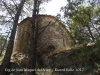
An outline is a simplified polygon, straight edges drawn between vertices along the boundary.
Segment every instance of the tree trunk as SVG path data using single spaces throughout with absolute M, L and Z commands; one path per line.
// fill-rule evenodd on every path
M 21 2 L 20 2 L 18 10 L 15 16 L 13 28 L 11 34 L 9 42 L 7 48 L 5 56 L 1 65 L 1 74 L 0 75 L 7 75 L 7 72 L 5 72 L 5 68 L 9 68 L 10 64 L 9 66 L 10 62 L 10 60 L 13 48 L 15 35 L 16 33 L 16 29 L 17 27 L 20 14 L 25 1 L 26 0 L 21 0 Z
M 93 42 L 95 40 L 93 35 L 90 29 L 89 25 L 87 25 L 88 30 L 90 35 L 92 39 Z M 89 20 L 91 23 L 91 14 L 89 13 L 86 14 L 89 16 Z M 91 10 L 90 9 L 90 11 L 91 11 Z
M 37 56 L 36 58 L 37 54 L 36 52 L 37 42 L 37 34 L 38 36 L 37 29 L 37 21 L 36 23 L 38 12 L 38 0 L 34 0 L 34 8 L 32 18 L 32 22 L 30 23 L 32 23 L 31 27 L 30 38 L 30 48 L 28 52 L 29 56 L 28 54 L 28 69 L 35 69 L 36 67 L 36 60 Z M 27 75 L 36 75 L 36 72 L 35 71 L 29 72 L 28 70 Z
M 93 42 L 94 40 L 94 38 L 89 26 L 88 24 L 87 27 L 90 35 L 92 39 Z

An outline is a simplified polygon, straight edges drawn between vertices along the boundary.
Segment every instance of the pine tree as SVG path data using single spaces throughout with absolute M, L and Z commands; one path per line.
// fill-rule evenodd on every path
M 16 29 L 17 27 L 20 14 L 25 1 L 26 0 L 21 0 L 21 2 L 20 2 L 18 10 L 15 16 L 13 27 L 11 34 L 10 39 L 8 43 L 8 44 L 5 56 L 1 65 L 1 74 L 0 75 L 7 75 L 7 72 L 5 72 L 5 68 L 9 68 L 10 64 L 9 66 L 10 62 L 10 60 L 13 48 L 15 35 L 16 33 Z

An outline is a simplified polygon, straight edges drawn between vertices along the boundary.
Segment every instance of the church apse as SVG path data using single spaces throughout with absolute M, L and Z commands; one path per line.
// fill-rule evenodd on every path
M 64 25 L 57 19 L 53 16 L 49 15 L 39 15 L 38 20 L 39 31 L 39 35 L 37 43 L 37 51 L 42 54 L 45 53 L 43 54 L 47 53 L 47 54 L 51 52 L 52 51 L 56 50 L 58 47 L 59 49 L 70 48 L 72 46 L 73 42 L 71 37 L 70 36 L 68 31 Z M 16 37 L 13 50 L 13 54 L 12 54 L 13 56 L 16 55 L 16 59 L 17 58 L 21 60 L 24 57 L 25 57 L 29 49 L 30 39 L 30 28 L 32 24 L 31 23 L 32 18 L 30 17 L 29 17 L 25 19 L 18 24 L 17 33 L 16 32 Z M 24 56 L 22 56 L 22 58 L 21 58 L 20 54 L 24 54 Z

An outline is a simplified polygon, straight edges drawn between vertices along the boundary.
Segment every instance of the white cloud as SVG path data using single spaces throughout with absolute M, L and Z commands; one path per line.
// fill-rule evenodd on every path
M 60 12 L 60 8 L 63 6 L 65 6 L 67 2 L 65 1 L 67 0 L 52 0 L 51 2 L 43 4 L 42 7 L 44 7 L 46 11 L 45 12 L 41 12 L 41 14 L 44 14 L 55 15 Z

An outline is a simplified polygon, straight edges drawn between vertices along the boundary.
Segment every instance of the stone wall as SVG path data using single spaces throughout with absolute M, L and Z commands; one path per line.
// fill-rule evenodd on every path
M 38 37 L 37 50 L 38 54 L 47 54 L 57 49 L 61 49 L 61 50 L 65 48 L 68 48 L 72 46 L 73 42 L 70 36 L 68 31 L 64 25 L 58 20 L 54 17 L 49 15 L 39 15 L 38 22 L 39 30 L 39 34 L 40 36 Z M 25 59 L 26 61 L 27 57 L 27 53 L 29 48 L 30 40 L 29 42 L 30 36 L 29 38 L 30 34 L 30 28 L 32 24 L 31 23 L 31 18 L 29 17 L 25 19 L 18 24 L 18 27 L 15 41 L 14 46 L 13 52 L 12 54 L 12 58 L 10 58 L 14 61 L 16 61 L 17 59 L 17 61 Z
M 56 48 L 70 47 L 72 43 L 72 39 L 70 37 L 68 33 L 68 31 L 61 22 L 58 21 L 55 17 L 48 15 L 40 15 L 39 18 L 38 23 L 39 27 L 39 31 L 40 35 L 38 41 L 38 45 L 37 43 L 38 48 L 40 48 L 45 45 L 46 46 L 50 46 L 52 45 Z M 30 43 L 29 40 L 30 32 L 31 22 L 31 18 L 29 17 L 25 19 L 20 23 L 19 23 L 17 31 L 16 38 L 14 46 L 14 53 L 15 51 L 20 52 L 26 52 L 28 50 L 29 44 Z M 42 30 L 42 34 L 41 32 Z

